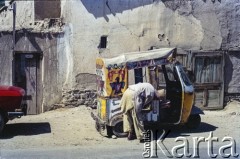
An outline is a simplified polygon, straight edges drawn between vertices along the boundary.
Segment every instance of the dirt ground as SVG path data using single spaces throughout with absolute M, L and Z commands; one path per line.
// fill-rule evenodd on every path
M 73 146 L 89 146 L 99 144 L 104 146 L 109 145 L 123 145 L 130 141 L 128 141 L 124 138 L 115 139 L 103 137 L 96 131 L 95 126 L 95 122 L 89 113 L 93 110 L 84 106 L 72 108 L 63 108 L 32 116 L 25 116 L 19 119 L 15 119 L 7 124 L 3 133 L 0 140 L 0 144 L 1 148 L 8 149 L 23 149 L 43 147 L 50 147 Z M 181 135 L 185 133 L 192 134 L 199 136 L 208 136 L 208 131 L 213 131 L 215 136 L 219 137 L 230 136 L 239 138 L 240 134 L 240 103 L 235 101 L 230 103 L 226 106 L 224 110 L 214 111 L 203 111 L 206 113 L 202 117 L 202 122 L 200 126 L 197 130 L 191 131 L 185 130 L 184 128 L 176 131 L 175 135 Z M 134 140 L 133 143 L 140 144 Z

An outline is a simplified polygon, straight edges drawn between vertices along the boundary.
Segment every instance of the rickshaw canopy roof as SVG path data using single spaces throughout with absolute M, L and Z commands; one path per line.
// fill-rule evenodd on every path
M 177 52 L 176 51 L 176 48 L 160 48 L 162 49 L 157 49 L 146 51 L 137 52 L 133 52 L 125 53 L 116 57 L 110 58 L 102 58 L 102 59 L 104 62 L 106 67 L 108 67 L 110 65 L 125 65 L 129 68 L 127 69 L 133 69 L 132 67 L 137 68 L 135 67 L 138 67 L 133 65 L 137 65 L 138 62 L 143 62 L 145 63 L 141 66 L 145 65 L 145 66 L 149 65 L 150 66 L 155 64 L 155 62 L 157 62 L 159 64 L 169 63 L 168 58 L 172 57 L 173 53 Z M 161 60 L 161 62 L 159 63 L 159 60 Z

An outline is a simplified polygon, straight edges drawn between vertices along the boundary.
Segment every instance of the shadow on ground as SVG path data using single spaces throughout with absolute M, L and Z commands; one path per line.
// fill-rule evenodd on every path
M 7 139 L 12 138 L 16 136 L 26 136 L 37 135 L 42 134 L 51 133 L 51 127 L 49 123 L 47 122 L 43 122 L 41 123 L 19 123 L 7 124 L 4 129 L 4 130 L 1 135 L 0 139 Z
M 197 129 L 190 129 L 184 126 L 180 127 L 180 126 L 175 129 L 171 129 L 171 132 L 173 133 L 169 134 L 169 137 L 175 137 L 173 138 L 180 136 L 188 136 L 193 135 L 194 137 L 194 133 L 205 133 L 215 131 L 218 127 L 215 126 L 204 122 L 202 122 Z
M 164 127 L 154 130 L 158 137 L 160 137 L 160 135 L 162 135 L 164 129 L 165 131 L 165 137 L 168 138 L 174 138 L 182 136 L 183 137 L 194 136 L 194 133 L 205 133 L 215 131 L 218 127 L 215 126 L 204 122 L 202 122 L 197 129 L 190 129 L 184 126 L 178 126 Z

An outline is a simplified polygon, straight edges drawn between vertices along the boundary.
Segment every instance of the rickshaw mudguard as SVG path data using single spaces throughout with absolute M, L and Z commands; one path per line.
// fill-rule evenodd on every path
M 101 119 L 100 118 L 99 116 L 92 112 L 91 113 L 91 117 L 97 122 L 101 124 L 105 124 L 106 122 Z
M 118 113 L 120 114 L 117 114 L 109 120 L 109 126 L 115 126 L 118 122 L 123 121 L 123 117 L 122 113 Z
M 204 113 L 201 109 L 196 106 L 193 105 L 191 111 L 191 113 L 189 114 L 193 115 L 200 114 L 204 114 Z
M 95 114 L 96 113 L 91 112 L 91 115 L 94 120 L 95 120 L 96 124 L 95 126 L 98 132 L 103 136 L 108 136 L 107 132 L 106 123 L 106 122 L 99 118 L 100 117 Z

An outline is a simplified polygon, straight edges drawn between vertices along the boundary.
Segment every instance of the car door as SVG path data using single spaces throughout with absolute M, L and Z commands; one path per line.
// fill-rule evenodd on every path
M 180 116 L 180 123 L 186 123 L 191 112 L 192 107 L 194 99 L 194 89 L 192 84 L 183 68 L 181 64 L 180 63 L 176 63 L 175 66 L 176 71 L 180 82 L 181 83 L 182 91 L 182 108 Z
M 183 89 L 179 75 L 177 72 L 177 68 L 175 64 L 170 64 L 166 65 L 162 65 L 162 69 L 166 86 L 166 100 L 171 102 L 170 107 L 167 111 L 167 116 L 165 119 L 166 123 L 177 124 L 180 122 L 181 118 L 183 103 L 184 96 Z M 160 110 L 160 112 L 163 112 L 165 110 Z

